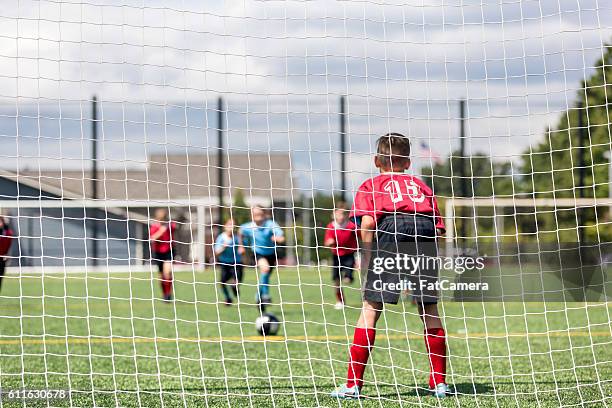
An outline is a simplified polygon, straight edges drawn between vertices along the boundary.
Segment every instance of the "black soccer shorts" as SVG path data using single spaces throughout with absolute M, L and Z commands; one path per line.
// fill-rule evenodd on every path
M 163 267 L 164 263 L 173 261 L 173 248 L 172 250 L 165 252 L 153 252 L 152 260 L 157 266 L 160 273 L 164 272 L 163 271 Z
M 417 304 L 432 304 L 438 301 L 438 291 L 430 288 L 437 282 L 439 272 L 437 263 L 433 261 L 437 256 L 436 233 L 435 223 L 433 217 L 424 215 L 396 214 L 385 217 L 379 221 L 376 239 L 371 248 L 363 249 L 369 252 L 370 260 L 366 269 L 361 272 L 366 274 L 362 288 L 364 300 L 381 303 L 398 304 L 402 290 L 409 289 Z M 395 264 L 387 268 L 383 264 L 387 258 L 391 258 L 386 265 Z M 418 265 L 417 269 L 413 267 L 404 268 L 413 265 Z M 391 261 L 400 258 L 397 264 Z
M 220 275 L 220 283 L 226 283 L 233 279 L 236 284 L 242 282 L 243 276 L 243 265 L 239 264 L 225 264 L 221 263 L 217 265 L 219 265 L 221 270 Z
M 355 263 L 355 254 L 353 253 L 339 256 L 337 254 L 333 254 L 332 279 L 332 281 L 336 281 L 341 279 L 341 277 L 350 279 L 351 283 L 353 280 L 353 271 Z

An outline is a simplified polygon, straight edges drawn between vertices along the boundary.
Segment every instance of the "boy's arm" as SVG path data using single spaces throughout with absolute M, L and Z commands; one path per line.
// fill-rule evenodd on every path
M 150 239 L 152 240 L 156 240 L 162 236 L 166 231 L 169 228 L 165 225 L 161 225 L 155 232 L 151 234 Z
M 446 231 L 446 229 L 443 218 L 442 218 L 436 198 L 432 195 L 434 214 L 434 218 L 436 225 L 435 224 L 437 235 L 440 236 L 444 235 Z
M 214 247 L 214 251 L 215 255 L 220 256 L 225 250 L 227 246 L 227 242 L 221 237 L 219 237 L 215 243 Z
M 273 226 L 272 230 L 273 234 L 272 237 L 272 241 L 277 244 L 281 244 L 285 242 L 285 239 L 283 231 L 277 223 L 274 223 Z
M 238 230 L 237 237 L 238 245 L 238 249 L 237 251 L 239 255 L 244 255 L 246 251 L 244 246 L 243 241 L 242 233 L 239 231 Z
M 364 215 L 361 220 L 360 231 L 363 244 L 362 247 L 366 251 L 363 251 L 363 256 L 361 261 L 361 265 L 366 267 L 369 265 L 370 261 L 372 245 L 376 223 L 373 217 L 366 215 Z
M 370 243 L 373 241 L 374 233 L 376 225 L 374 218 L 368 215 L 363 215 L 360 228 L 361 238 L 364 243 Z
M 334 232 L 331 228 L 327 227 L 324 238 L 324 246 L 331 247 L 335 245 L 335 240 L 333 236 Z

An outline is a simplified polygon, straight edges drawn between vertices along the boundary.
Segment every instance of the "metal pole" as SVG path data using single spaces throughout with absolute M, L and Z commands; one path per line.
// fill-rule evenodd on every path
M 92 99 L 92 146 L 91 183 L 92 183 L 91 187 L 92 191 L 91 196 L 92 200 L 98 200 L 98 153 L 97 144 L 98 134 L 97 97 L 94 95 Z M 96 209 L 94 207 L 90 212 L 92 220 L 92 266 L 98 266 L 98 225 L 96 213 Z
M 224 142 L 223 144 L 224 129 L 223 98 L 219 97 L 217 110 L 218 116 L 218 151 L 217 160 L 218 174 L 217 178 L 218 182 L 218 219 L 217 223 L 220 232 L 222 230 L 223 220 L 223 214 L 224 202 L 223 198 L 224 178 Z
M 339 117 L 340 121 L 340 160 L 341 182 L 341 200 L 346 202 L 346 193 L 347 189 L 346 180 L 346 100 L 345 96 L 340 96 L 340 113 Z
M 579 182 L 578 188 L 579 198 L 584 198 L 585 194 L 585 187 L 586 165 L 585 155 L 586 135 L 586 130 L 584 126 L 583 111 L 584 107 L 580 101 L 577 109 L 578 117 L 578 122 L 579 140 L 578 144 L 579 154 Z M 579 223 L 578 228 L 580 243 L 584 242 L 584 229 L 585 225 L 584 214 L 584 209 L 579 209 L 578 218 Z
M 465 144 L 465 119 L 465 100 L 460 100 L 460 171 L 460 193 L 462 198 L 466 198 L 468 194 L 466 161 Z M 467 208 L 464 206 L 461 207 L 461 224 L 460 233 L 461 239 L 465 240 L 466 236 L 467 216 Z

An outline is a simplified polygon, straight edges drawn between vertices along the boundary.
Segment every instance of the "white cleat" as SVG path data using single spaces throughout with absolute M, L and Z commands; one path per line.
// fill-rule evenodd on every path
M 428 390 L 437 398 L 444 398 L 455 394 L 454 390 L 448 385 L 444 383 L 439 383 L 441 384 L 437 384 L 435 388 Z
M 360 389 L 356 384 L 352 387 L 348 387 L 344 384 L 333 391 L 330 395 L 332 398 L 345 399 L 358 399 L 360 396 Z
M 337 310 L 343 310 L 344 308 L 344 303 L 340 302 L 337 302 L 334 307 Z

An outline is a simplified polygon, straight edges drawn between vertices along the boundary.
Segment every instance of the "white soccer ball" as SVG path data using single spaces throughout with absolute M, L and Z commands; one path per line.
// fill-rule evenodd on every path
M 265 313 L 257 318 L 255 322 L 256 328 L 258 333 L 263 336 L 272 336 L 277 334 L 280 328 L 280 323 L 278 319 L 274 315 L 270 313 Z

